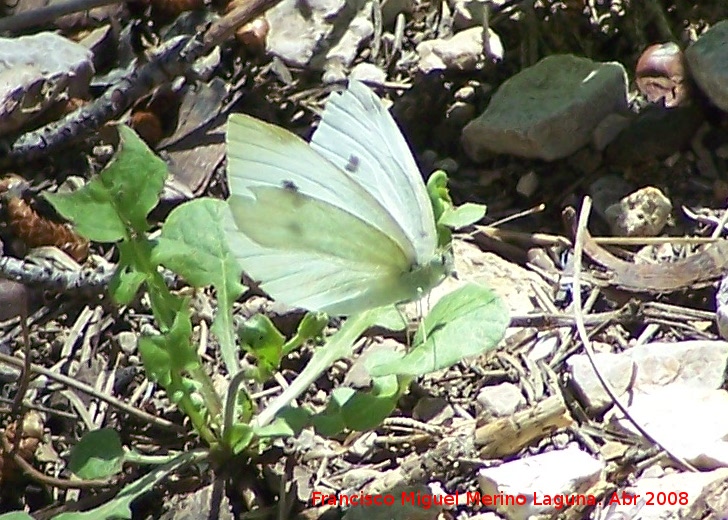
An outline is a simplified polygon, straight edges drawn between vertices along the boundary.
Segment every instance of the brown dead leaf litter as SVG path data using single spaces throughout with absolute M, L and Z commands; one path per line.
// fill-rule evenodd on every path
M 76 490 L 66 467 L 69 450 L 86 431 L 106 427 L 119 431 L 124 444 L 146 455 L 193 449 L 200 442 L 166 396 L 147 380 L 135 345 L 139 334 L 154 326 L 146 296 L 125 307 L 116 307 L 103 294 L 118 253 L 106 245 L 83 242 L 37 195 L 42 189 L 72 189 L 103 169 L 119 144 L 112 122 L 126 121 L 165 159 L 171 171 L 155 223 L 182 201 L 205 194 L 224 196 L 224 123 L 229 112 L 246 112 L 309 137 L 323 102 L 351 74 L 369 82 L 388 100 L 425 174 L 445 168 L 455 200 L 488 204 L 487 219 L 455 242 L 458 278 L 436 289 L 440 294 L 467 279 L 487 283 L 506 299 L 513 316 L 506 338 L 493 352 L 416 380 L 393 414 L 375 431 L 324 438 L 308 430 L 286 442 L 275 442 L 260 458 L 222 461 L 216 471 L 189 468 L 133 503 L 134 518 L 216 518 L 231 518 L 380 519 L 601 518 L 725 518 L 728 514 L 726 390 L 728 288 L 718 291 L 728 257 L 723 239 L 728 195 L 726 107 L 704 86 L 711 75 L 698 52 L 686 52 L 694 67 L 684 67 L 682 51 L 728 16 L 725 2 L 516 1 L 423 3 L 400 1 L 349 4 L 260 0 L 233 4 L 156 0 L 102 5 L 73 2 L 69 11 L 46 11 L 63 3 L 22 0 L 5 8 L 3 49 L 42 34 L 40 54 L 30 63 L 11 63 L 0 119 L 2 138 L 2 256 L 0 371 L 0 513 L 24 508 L 43 520 L 73 507 L 95 507 L 142 472 L 129 467 L 112 489 L 99 482 Z M 593 130 L 580 147 L 557 158 L 478 151 L 477 161 L 464 151 L 463 128 L 483 112 L 505 82 L 546 57 L 566 54 L 623 64 L 629 79 L 628 112 Z M 403 338 L 371 335 L 353 358 L 341 361 L 298 402 L 320 409 L 334 387 L 369 385 L 362 362 L 373 349 L 402 348 Z M 211 374 L 223 367 L 209 329 L 216 304 L 212 293 L 193 294 L 195 334 Z M 266 312 L 284 333 L 291 334 L 302 315 L 250 294 L 237 305 L 240 317 Z M 397 496 L 397 506 L 348 510 L 322 502 L 321 495 L 388 495 Z M 401 494 L 458 498 L 458 505 L 425 509 L 400 505 Z M 476 494 L 531 496 L 528 505 L 490 507 L 467 500 Z M 280 382 L 290 381 L 311 357 L 312 345 L 284 361 Z M 544 494 L 592 496 L 594 501 L 558 508 L 544 503 Z M 589 103 L 568 116 L 579 122 L 598 107 Z M 641 497 L 632 503 L 609 503 L 615 493 Z M 544 150 L 526 127 L 527 150 Z M 274 387 L 258 389 L 261 402 L 278 392 Z M 60 40 L 80 43 L 88 52 L 66 49 Z M 638 61 L 646 47 L 669 42 L 679 45 L 658 47 Z M 24 366 L 33 377 L 18 378 Z

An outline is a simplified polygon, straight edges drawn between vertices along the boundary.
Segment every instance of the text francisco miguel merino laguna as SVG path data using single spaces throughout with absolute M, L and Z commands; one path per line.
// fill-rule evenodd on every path
M 403 505 L 408 504 L 416 505 L 424 509 L 428 509 L 434 506 L 482 505 L 487 506 L 508 506 L 519 505 L 523 506 L 527 504 L 553 506 L 557 509 L 574 505 L 596 505 L 597 501 L 596 497 L 590 494 L 552 495 L 533 492 L 532 496 L 521 494 L 514 495 L 501 493 L 497 494 L 482 494 L 478 492 L 468 492 L 462 495 L 450 494 L 425 494 L 418 492 L 402 492 L 398 502 Z M 354 507 L 359 506 L 392 506 L 398 501 L 396 496 L 390 493 L 380 494 L 344 494 L 334 495 L 314 491 L 311 499 L 313 505 L 333 505 Z

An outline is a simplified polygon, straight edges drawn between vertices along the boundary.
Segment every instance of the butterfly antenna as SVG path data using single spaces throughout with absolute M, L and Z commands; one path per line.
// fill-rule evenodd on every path
M 411 347 L 410 336 L 410 332 L 409 321 L 404 311 L 404 304 L 399 303 L 394 305 L 401 318 L 404 325 L 404 330 L 406 342 L 406 350 L 410 351 Z

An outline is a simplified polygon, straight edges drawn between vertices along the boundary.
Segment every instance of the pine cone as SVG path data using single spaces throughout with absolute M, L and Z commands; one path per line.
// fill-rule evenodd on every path
M 11 197 L 6 204 L 7 212 L 11 229 L 28 247 L 55 246 L 67 253 L 78 262 L 83 262 L 88 255 L 89 249 L 89 242 L 64 224 L 53 222 L 39 215 L 22 199 L 18 197 Z

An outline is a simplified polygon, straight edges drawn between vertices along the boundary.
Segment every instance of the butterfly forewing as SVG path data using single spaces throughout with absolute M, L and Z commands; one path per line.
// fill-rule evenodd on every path
M 234 114 L 229 118 L 227 136 L 228 163 L 227 168 L 231 195 L 253 196 L 250 188 L 264 186 L 279 188 L 293 186 L 299 192 L 337 207 L 372 225 L 401 244 L 406 254 L 414 260 L 415 253 L 396 221 L 384 208 L 380 202 L 340 169 L 311 149 L 307 143 L 285 129 L 266 123 L 246 115 Z
M 340 168 L 348 172 L 371 194 L 382 203 L 397 222 L 417 253 L 418 262 L 425 265 L 435 253 L 437 242 L 434 217 L 428 195 L 418 168 L 407 143 L 393 119 L 378 97 L 362 83 L 351 80 L 347 91 L 332 94 L 324 110 L 321 121 L 312 138 L 311 147 Z

